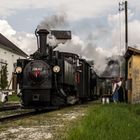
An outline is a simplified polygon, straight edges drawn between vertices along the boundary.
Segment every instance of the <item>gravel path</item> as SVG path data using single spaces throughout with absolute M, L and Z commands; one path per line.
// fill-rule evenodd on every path
M 15 121 L 10 123 L 2 124 L 0 124 L 0 140 L 60 140 L 65 139 L 66 134 L 67 136 L 67 131 L 68 131 L 71 125 L 73 125 L 73 124 L 84 116 L 85 116 L 87 109 L 89 106 L 93 105 L 93 101 L 92 103 L 82 105 L 74 106 L 51 112 L 34 116 L 20 120 Z

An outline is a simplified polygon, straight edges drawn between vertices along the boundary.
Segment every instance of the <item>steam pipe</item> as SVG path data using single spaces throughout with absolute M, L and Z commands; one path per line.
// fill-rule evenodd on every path
M 49 31 L 45 29 L 39 29 L 41 30 L 37 31 L 37 33 L 39 37 L 39 52 L 43 55 L 47 55 L 47 48 L 48 50 L 47 45 L 47 36 L 49 33 Z

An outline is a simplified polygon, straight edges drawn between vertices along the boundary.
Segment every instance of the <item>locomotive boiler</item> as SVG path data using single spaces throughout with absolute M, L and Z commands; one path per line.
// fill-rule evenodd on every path
M 17 76 L 18 86 L 20 90 L 19 94 L 20 94 L 22 102 L 22 105 L 27 108 L 38 108 L 54 106 L 58 106 L 70 104 L 74 104 L 79 101 L 84 100 L 91 99 L 94 95 L 92 91 L 93 90 L 91 86 L 92 76 L 92 72 L 91 67 L 87 62 L 86 60 L 82 59 L 80 59 L 78 55 L 73 53 L 65 52 L 54 51 L 52 46 L 47 45 L 47 37 L 49 33 L 46 29 L 40 29 L 40 30 L 36 32 L 39 44 L 38 50 L 33 54 L 31 55 L 30 59 L 21 59 L 17 60 L 17 66 L 16 70 Z

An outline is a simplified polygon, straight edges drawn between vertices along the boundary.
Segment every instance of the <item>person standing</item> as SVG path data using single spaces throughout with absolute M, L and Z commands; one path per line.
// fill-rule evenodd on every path
M 123 100 L 123 91 L 122 82 L 122 78 L 118 77 L 113 86 L 112 95 L 113 93 L 113 101 L 116 102 L 120 101 L 121 103 Z
M 119 87 L 118 90 L 118 98 L 119 102 L 123 102 L 124 100 L 124 95 L 123 82 L 123 78 L 120 78 L 118 83 L 117 83 Z
M 117 81 L 115 80 L 113 84 L 112 94 L 112 98 L 114 103 L 118 102 L 118 92 Z
M 118 79 L 117 77 L 115 81 L 114 81 L 112 93 L 113 97 L 113 100 L 115 103 L 119 101 L 119 92 L 118 92 L 120 87 L 122 83 L 120 80 L 120 77 L 118 77 Z

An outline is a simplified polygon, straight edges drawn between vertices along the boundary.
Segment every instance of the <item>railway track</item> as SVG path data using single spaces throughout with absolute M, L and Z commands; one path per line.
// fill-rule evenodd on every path
M 16 113 L 14 114 L 12 113 L 8 115 L 4 115 L 3 117 L 0 117 L 0 123 L 12 121 L 20 119 L 27 117 L 28 117 L 41 114 L 46 113 L 57 109 L 59 108 L 46 108 L 39 110 L 32 110 L 34 109 L 30 110 L 24 109 L 20 108 L 20 109 L 18 107 L 18 109 L 16 107 L 15 111 L 16 109 Z M 17 110 L 19 109 L 19 111 Z
M 14 114 L 6 116 L 0 118 L 0 123 L 7 122 L 13 120 L 22 119 L 20 118 L 28 117 L 32 115 L 35 115 L 36 113 L 36 111 L 31 111 L 27 112 L 19 114 Z
M 2 111 L 13 110 L 21 108 L 21 105 L 19 104 L 11 104 L 13 105 L 8 105 L 0 107 L 0 113 Z
M 0 123 L 7 122 L 20 119 L 27 117 L 28 117 L 41 114 L 56 110 L 61 109 L 58 107 L 48 107 L 43 109 L 35 110 L 32 109 L 28 110 L 30 109 L 26 109 L 20 108 L 22 107 L 18 105 L 15 105 L 11 106 L 5 106 L 4 108 L 0 108 L 0 110 L 1 114 L 3 110 L 4 113 L 6 108 L 7 112 L 11 110 L 12 111 L 13 109 L 13 112 L 12 113 L 8 113 L 8 116 L 7 114 L 1 117 L 0 118 Z M 67 106 L 67 108 L 71 107 L 72 106 Z M 80 105 L 76 105 L 74 106 L 78 106 Z M 85 103 L 88 104 L 90 103 Z

